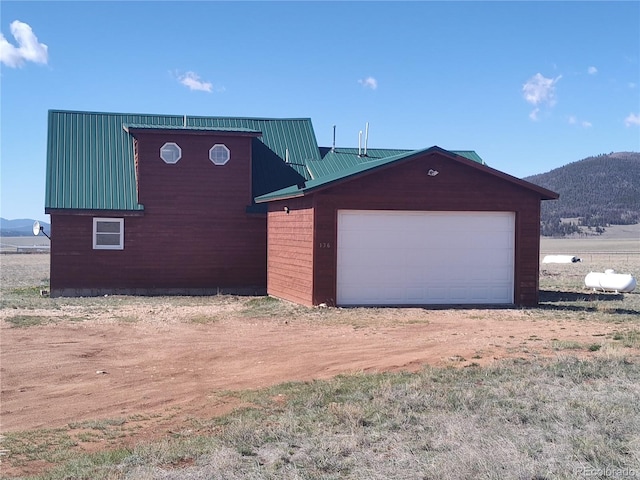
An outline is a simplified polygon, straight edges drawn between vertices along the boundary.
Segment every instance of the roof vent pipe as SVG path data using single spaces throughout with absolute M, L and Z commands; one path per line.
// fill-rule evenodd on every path
M 286 163 L 290 163 L 289 153 L 289 149 L 287 148 L 286 147 L 285 156 L 285 161 Z
M 359 130 L 358 147 L 358 156 L 361 156 L 361 151 L 362 133 L 364 132 L 360 131 Z
M 336 138 L 336 125 L 333 125 L 333 140 L 331 152 L 335 152 Z
M 368 138 L 369 126 L 369 122 L 366 122 L 365 132 L 364 151 L 363 155 L 366 156 L 367 156 L 367 150 Z

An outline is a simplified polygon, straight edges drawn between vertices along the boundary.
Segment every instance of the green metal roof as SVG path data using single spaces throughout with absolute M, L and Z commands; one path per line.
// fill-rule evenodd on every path
M 466 151 L 452 150 L 451 152 L 457 155 L 461 156 L 478 163 L 485 165 L 485 163 L 483 159 L 474 151 Z
M 486 168 L 487 172 L 542 194 L 544 200 L 554 198 L 554 193 L 486 166 L 482 160 L 475 152 L 469 151 L 454 152 L 445 150 L 436 146 L 425 149 L 412 151 L 405 151 L 396 155 L 371 160 L 354 164 L 349 167 L 306 182 L 302 185 L 296 185 L 284 188 L 259 197 L 255 199 L 256 203 L 261 203 L 275 200 L 299 197 L 365 172 L 374 170 L 397 161 L 407 160 L 426 153 L 440 153 L 454 158 L 463 159 L 458 161 L 471 161 L 478 164 L 479 168 Z
M 45 209 L 124 210 L 143 210 L 144 206 L 137 203 L 136 177 L 132 137 L 126 129 L 163 129 L 195 131 L 200 130 L 248 133 L 262 137 L 253 139 L 253 191 L 256 196 L 293 184 L 297 184 L 311 178 L 305 162 L 320 159 L 320 154 L 310 119 L 287 119 L 208 117 L 186 116 L 178 115 L 158 115 L 57 111 L 51 110 L 48 116 L 47 175 Z
M 130 136 L 122 128 L 122 123 L 153 123 L 151 118 L 145 120 L 138 116 L 50 111 L 48 120 L 47 175 L 45 205 L 45 209 L 143 210 L 144 207 L 137 202 L 136 182 L 133 146 Z
M 340 148 L 332 149 L 321 147 L 320 150 L 322 157 L 321 161 L 312 161 L 308 162 L 308 166 L 312 180 L 331 175 L 339 174 L 353 168 L 386 158 L 406 155 L 414 151 L 406 149 L 367 149 L 367 154 L 363 156 L 364 150 L 356 148 Z M 452 151 L 451 153 L 462 156 L 477 163 L 484 164 L 484 162 L 476 152 L 472 151 Z
M 81 112 L 49 110 L 47 158 L 46 210 L 65 209 L 139 211 L 145 209 L 138 201 L 132 130 L 156 130 L 222 132 L 252 136 L 252 192 L 258 203 L 281 197 L 302 195 L 312 189 L 430 150 L 382 149 L 367 149 L 367 156 L 359 155 L 358 148 L 319 149 L 310 119 L 303 118 L 293 119 L 250 118 Z M 443 152 L 461 156 L 478 163 L 485 164 L 474 151 L 447 151 L 433 147 Z
M 401 149 L 367 149 L 367 156 L 359 155 L 359 148 L 337 148 L 334 150 L 320 147 L 320 151 L 322 155 L 322 159 L 318 161 L 311 161 L 308 164 L 312 179 L 318 178 L 344 171 L 357 165 L 400 154 L 409 152 L 411 150 Z

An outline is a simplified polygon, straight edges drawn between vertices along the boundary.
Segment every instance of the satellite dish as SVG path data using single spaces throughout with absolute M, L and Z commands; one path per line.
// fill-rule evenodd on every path
M 33 225 L 32 229 L 34 236 L 38 236 L 40 232 L 42 232 L 44 236 L 50 239 L 49 235 L 44 231 L 44 227 L 36 220 Z

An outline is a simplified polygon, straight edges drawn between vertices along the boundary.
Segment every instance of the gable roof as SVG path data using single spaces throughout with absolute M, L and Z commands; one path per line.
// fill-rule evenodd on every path
M 540 195 L 543 200 L 557 199 L 559 194 L 486 166 L 477 154 L 468 151 L 458 152 L 448 151 L 436 146 L 425 149 L 412 151 L 407 151 L 392 156 L 379 158 L 375 160 L 357 163 L 341 170 L 308 181 L 301 185 L 295 185 L 255 198 L 256 203 L 260 203 L 304 196 L 348 180 L 356 176 L 371 173 L 386 165 L 406 161 L 422 155 L 439 153 L 448 157 L 453 160 L 481 170 L 530 190 L 534 191 Z M 475 160 L 476 156 L 480 161 Z
M 311 178 L 305 162 L 321 159 L 311 121 L 307 118 L 289 119 L 212 117 L 85 112 L 51 110 L 48 114 L 47 169 L 45 211 L 60 209 L 139 211 L 145 208 L 138 203 L 133 141 L 130 130 L 178 130 L 193 133 L 198 131 L 231 132 L 261 137 L 253 139 L 253 168 L 252 175 L 254 195 L 259 195 Z M 281 165 L 284 158 L 291 159 L 288 165 Z
M 50 110 L 48 116 L 48 132 L 45 212 L 70 209 L 79 210 L 143 211 L 145 207 L 138 203 L 133 134 L 137 131 L 178 131 L 186 133 L 215 132 L 252 137 L 252 191 L 256 205 L 249 207 L 247 211 L 266 211 L 265 202 L 305 195 L 396 162 L 402 162 L 424 154 L 439 153 L 539 193 L 542 199 L 558 198 L 555 193 L 488 167 L 475 151 L 447 151 L 437 147 L 420 150 L 390 149 L 368 149 L 366 156 L 360 155 L 357 148 L 318 148 L 311 120 L 307 118 L 277 119 L 263 118 L 215 117 L 84 112 Z

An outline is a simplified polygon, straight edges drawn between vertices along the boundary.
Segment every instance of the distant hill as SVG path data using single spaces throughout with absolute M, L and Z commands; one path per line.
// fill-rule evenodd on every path
M 0 236 L 5 237 L 33 236 L 33 225 L 36 220 L 30 219 L 22 219 L 8 220 L 4 218 L 0 218 Z M 39 223 L 44 227 L 44 231 L 48 234 L 50 233 L 50 224 L 43 222 Z
M 608 225 L 626 225 L 640 223 L 640 152 L 619 152 L 590 157 L 566 165 L 548 172 L 524 178 L 528 181 L 561 194 L 559 200 L 542 202 L 541 226 L 543 235 L 560 236 L 587 231 L 600 234 Z

